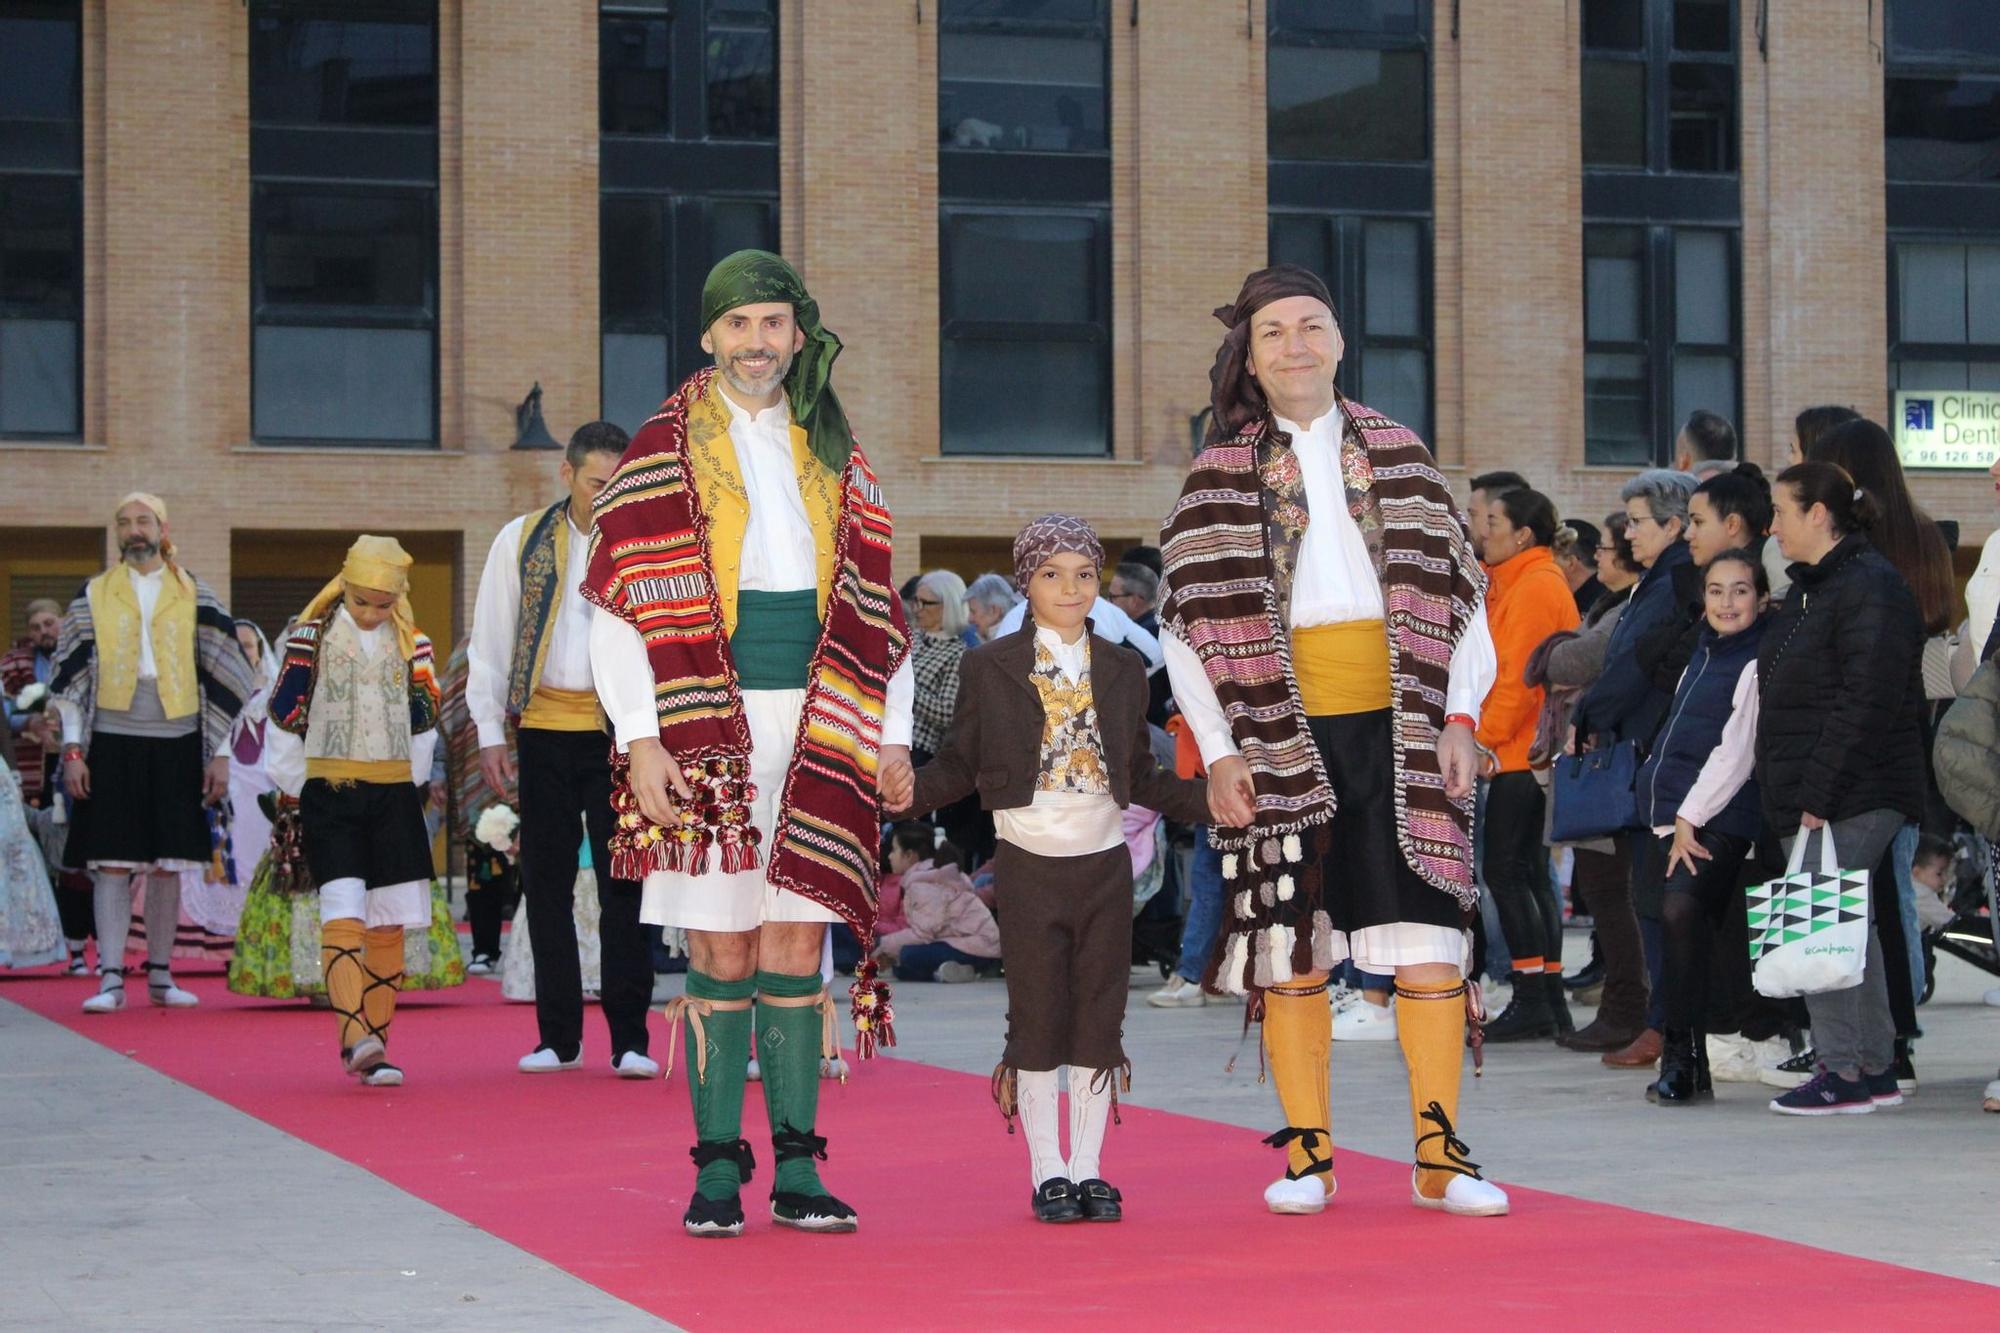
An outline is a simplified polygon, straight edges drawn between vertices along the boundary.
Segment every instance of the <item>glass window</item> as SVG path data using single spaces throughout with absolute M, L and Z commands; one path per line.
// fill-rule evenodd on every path
M 1977 63 L 2000 61 L 2000 25 L 1990 5 L 1964 0 L 1895 0 L 1884 8 L 1891 57 Z
M 1300 33 L 1408 35 L 1422 36 L 1423 16 L 1419 0 L 1375 0 L 1371 3 L 1329 3 L 1325 0 L 1272 0 L 1269 22 L 1272 30 Z
M 1890 77 L 1885 78 L 1885 152 L 1890 180 L 1969 182 L 2000 181 L 2000 77 Z
M 434 437 L 433 333 L 428 329 L 268 325 L 257 328 L 254 340 L 253 429 L 258 439 L 333 442 L 429 443 Z
M 1900 329 L 1902 341 L 1930 343 L 1964 343 L 1968 339 L 1966 246 L 1939 244 L 1905 244 L 1898 246 Z
M 1728 53 L 1734 48 L 1730 0 L 1675 0 L 1673 7 L 1673 45 L 1678 51 Z
M 663 330 L 668 318 L 667 279 L 670 263 L 670 235 L 665 226 L 666 199 L 655 196 L 604 196 L 600 206 L 600 265 L 603 272 L 601 314 L 608 326 L 632 323 Z
M 1968 342 L 1984 344 L 2000 344 L 2000 244 L 1967 246 L 1967 288 Z
M 1645 44 L 1645 0 L 1585 0 L 1582 7 L 1583 23 L 1583 44 L 1586 48 L 1606 50 L 1641 51 Z
M 1645 250 L 1643 229 L 1633 227 L 1585 227 L 1585 309 L 1588 342 L 1643 342 Z
M 1586 59 L 1582 65 L 1583 159 L 1586 166 L 1643 168 L 1646 163 L 1646 66 L 1638 61 Z
M 1738 418 L 1736 400 L 1736 365 L 1731 356 L 1677 352 L 1674 361 L 1674 391 L 1671 421 L 1676 424 L 1685 422 L 1695 410 L 1708 410 L 1719 414 L 1734 423 Z
M 607 15 L 600 24 L 600 126 L 603 133 L 662 134 L 671 133 L 670 89 L 672 21 L 666 18 L 644 18 Z
M 77 320 L 16 318 L 0 315 L 0 435 L 72 436 L 80 432 L 78 374 L 79 360 Z
M 602 416 L 633 433 L 659 408 L 673 387 L 668 384 L 669 347 L 666 335 L 613 333 L 604 332 L 601 346 Z
M 1423 50 L 1385 50 L 1274 45 L 1268 53 L 1269 151 L 1272 158 L 1294 160 L 1415 161 L 1427 159 L 1427 56 Z
M 72 176 L 0 175 L 0 309 L 59 307 L 69 309 L 79 305 L 81 285 L 81 215 L 79 182 Z
M 1727 346 L 1731 340 L 1732 308 L 1728 235 L 1720 231 L 1682 230 L 1676 235 L 1675 274 L 1676 342 Z
M 80 118 L 79 25 L 78 4 L 7 4 L 0 4 L 0 120 L 74 121 Z
M 1676 62 L 1670 67 L 1669 169 L 1690 172 L 1726 172 L 1736 170 L 1735 115 L 1736 70 L 1732 64 Z
M 366 194 L 269 189 L 258 191 L 255 224 L 261 241 L 258 298 L 264 305 L 426 310 L 430 304 L 430 256 L 435 247 L 427 200 L 408 193 Z
M 777 136 L 776 55 L 775 17 L 769 0 L 711 0 L 705 34 L 705 46 L 708 135 L 718 139 L 775 140 Z
M 1364 224 L 1366 333 L 1371 336 L 1421 337 L 1424 332 L 1421 305 L 1422 270 L 1420 256 L 1421 230 L 1416 223 L 1372 220 Z
M 1107 148 L 1106 42 L 1099 4 L 999 4 L 968 0 L 944 0 L 940 12 L 938 101 L 941 145 L 955 149 L 1102 154 Z
M 947 337 L 942 348 L 942 426 L 947 454 L 1102 456 L 1108 452 L 1110 383 L 1107 345 L 1083 340 L 999 340 Z
M 1085 323 L 1099 319 L 1095 298 L 1098 285 L 1093 274 L 1098 227 L 1091 217 L 1067 215 L 1005 214 L 996 215 L 960 214 L 946 220 L 945 239 L 950 306 L 946 317 L 984 322 Z
M 1712 410 L 1734 421 L 1738 415 L 1740 346 L 1737 328 L 1736 233 L 1723 229 L 1585 225 L 1586 462 L 1633 467 L 1666 461 L 1678 426 L 1695 409 Z
M 1633 353 L 1591 353 L 1585 355 L 1585 418 L 1586 456 L 1588 463 L 1645 466 L 1653 460 L 1646 357 Z
M 266 124 L 422 127 L 436 123 L 436 37 L 434 4 L 371 4 L 348 7 L 324 4 L 260 3 L 254 6 L 251 27 L 252 118 Z

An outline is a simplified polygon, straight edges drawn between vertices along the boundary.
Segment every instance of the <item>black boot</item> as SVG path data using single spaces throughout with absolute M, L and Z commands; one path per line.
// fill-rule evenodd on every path
M 1576 1032 L 1576 1026 L 1570 1013 L 1561 974 L 1544 973 L 1544 988 L 1554 1025 L 1554 1035 L 1557 1042 L 1561 1043 Z
M 1692 1035 L 1693 1047 L 1696 1065 L 1696 1092 L 1698 1097 L 1713 1099 L 1714 1092 L 1708 1050 L 1706 1043 L 1707 1034 L 1702 1029 L 1695 1029 Z
M 1687 1106 L 1701 1100 L 1713 1100 L 1712 1088 L 1707 1086 L 1705 1054 L 1702 1050 L 1703 1040 L 1699 1034 L 1685 1029 L 1669 1029 L 1663 1035 L 1660 1076 L 1646 1090 L 1647 1099 L 1661 1106 Z
M 1548 1001 L 1549 988 L 1544 979 L 1553 980 L 1549 973 L 1524 974 L 1517 972 L 1512 974 L 1513 992 L 1508 1004 L 1498 1016 L 1483 1026 L 1483 1040 L 1488 1043 L 1517 1041 L 1551 1037 L 1556 1032 L 1556 1023 Z

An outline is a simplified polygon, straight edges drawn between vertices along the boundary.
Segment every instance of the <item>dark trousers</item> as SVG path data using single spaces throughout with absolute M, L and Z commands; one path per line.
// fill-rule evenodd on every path
M 1919 1032 L 1908 947 L 1903 926 L 1899 884 L 1894 864 L 1894 843 L 1881 854 L 1870 876 L 1871 910 L 1883 953 L 1883 965 L 1895 1033 L 1898 1038 L 1914 1038 Z
M 1580 848 L 1575 851 L 1573 879 L 1593 919 L 1604 967 L 1604 987 L 1599 1012 L 1599 1021 L 1636 1032 L 1645 1024 L 1648 999 L 1647 973 L 1637 919 L 1633 911 L 1630 880 L 1631 839 L 1642 834 L 1622 834 L 1614 838 L 1611 853 Z
M 1484 848 L 1486 884 L 1493 895 L 1510 955 L 1517 961 L 1541 959 L 1560 967 L 1562 944 L 1561 906 L 1553 887 L 1543 838 L 1545 796 L 1533 773 L 1524 771 L 1502 773 L 1492 778 L 1487 799 Z
M 610 1031 L 613 1060 L 628 1051 L 648 1052 L 646 1017 L 653 986 L 648 943 L 639 921 L 640 885 L 611 877 L 608 842 L 615 826 L 610 801 L 609 739 L 603 734 L 522 728 L 517 737 L 520 809 L 520 866 L 536 980 L 536 1005 L 540 1042 L 565 1060 L 581 1049 L 583 1030 L 581 977 L 573 915 L 580 829 L 587 831 L 601 909 L 601 1006 Z
M 947 962 L 960 962 L 979 968 L 992 966 L 995 961 L 975 956 L 942 941 L 905 945 L 893 970 L 899 980 L 911 982 L 935 981 L 938 969 Z
M 1645 1021 L 1647 1028 L 1661 1029 L 1665 1020 L 1665 999 L 1664 974 L 1665 942 L 1660 917 L 1665 874 L 1666 844 L 1648 831 L 1631 833 L 1631 900 L 1636 916 L 1649 990 Z
M 511 902 L 516 896 L 516 872 L 510 870 L 477 887 L 469 887 L 466 896 L 466 918 L 470 928 L 472 953 L 496 961 L 501 954 L 502 928 Z
M 1698 843 L 1710 855 L 1691 871 L 1684 864 L 1665 874 L 1662 906 L 1664 995 L 1664 1026 L 1686 1032 L 1703 1024 L 1709 998 L 1711 965 L 1718 926 L 1728 912 L 1740 916 L 1739 870 L 1751 846 L 1746 838 L 1704 829 L 1697 832 Z M 1656 839 L 1670 847 L 1672 839 Z

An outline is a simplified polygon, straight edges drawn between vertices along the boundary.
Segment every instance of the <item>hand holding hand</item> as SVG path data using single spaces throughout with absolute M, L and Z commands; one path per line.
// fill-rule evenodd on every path
M 1254 784 L 1246 761 L 1239 756 L 1231 756 L 1217 760 L 1209 769 L 1208 801 L 1212 818 L 1219 827 L 1248 828 L 1255 819 L 1255 795 Z
M 481 747 L 479 758 L 480 768 L 485 781 L 494 794 L 504 800 L 512 797 L 517 776 L 517 767 L 505 744 Z
M 629 747 L 631 789 L 643 815 L 655 824 L 664 827 L 673 827 L 680 821 L 674 797 L 684 801 L 691 799 L 691 794 L 678 763 L 657 738 L 635 740 Z
M 914 770 L 908 747 L 900 745 L 885 745 L 881 747 L 878 767 L 878 793 L 886 812 L 895 813 L 908 809 L 914 798 Z
M 1471 729 L 1462 723 L 1447 723 L 1439 735 L 1436 750 L 1447 797 L 1459 801 L 1472 793 L 1480 762 L 1478 748 Z

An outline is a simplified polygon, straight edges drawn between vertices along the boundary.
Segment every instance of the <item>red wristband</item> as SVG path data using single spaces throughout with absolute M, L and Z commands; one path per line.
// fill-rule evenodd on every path
M 1461 713 L 1455 713 L 1446 715 L 1445 722 L 1446 727 L 1455 723 L 1462 724 L 1472 731 L 1477 731 L 1477 723 L 1471 716 Z

